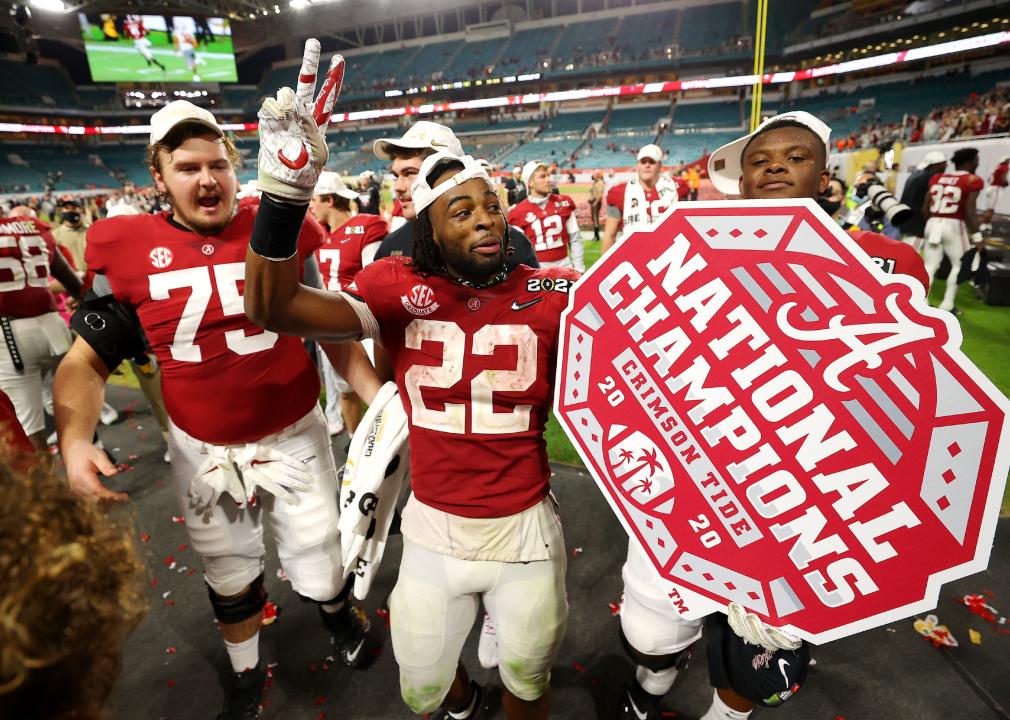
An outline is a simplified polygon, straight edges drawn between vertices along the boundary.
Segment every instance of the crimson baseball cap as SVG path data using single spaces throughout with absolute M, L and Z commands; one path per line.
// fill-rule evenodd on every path
M 743 151 L 752 138 L 767 129 L 770 125 L 788 121 L 796 123 L 813 131 L 824 144 L 826 156 L 830 153 L 829 140 L 831 130 L 829 126 L 813 115 L 804 111 L 794 111 L 771 117 L 762 122 L 754 131 L 719 148 L 710 156 L 708 163 L 708 173 L 716 190 L 726 195 L 739 195 L 739 181 L 742 174 L 742 157 Z

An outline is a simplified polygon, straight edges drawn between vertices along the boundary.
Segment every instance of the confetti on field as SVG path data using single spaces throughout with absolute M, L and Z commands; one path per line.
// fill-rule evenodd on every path
M 177 524 L 183 524 L 185 521 L 184 517 L 180 516 L 176 516 L 174 515 L 172 516 L 171 517 L 171 522 Z
M 621 609 L 621 604 L 617 602 L 609 602 L 608 605 L 612 616 L 619 616 Z
M 919 619 L 914 622 L 914 627 L 917 632 L 922 635 L 936 647 L 958 647 L 958 642 L 950 632 L 946 626 L 939 623 L 937 616 L 932 614 L 927 616 L 923 619 Z
M 573 547 L 571 553 L 573 557 L 583 553 L 583 548 L 581 547 Z
M 166 648 L 166 653 L 169 654 L 176 654 L 178 649 L 174 646 L 168 646 L 170 647 Z
M 973 629 L 969 629 L 969 637 L 971 642 L 976 645 L 980 645 L 982 642 L 982 636 L 980 632 Z
M 146 543 L 150 541 L 151 537 L 148 533 L 141 533 L 140 538 L 141 542 L 142 542 Z
M 273 601 L 267 601 L 264 606 L 263 612 L 262 625 L 267 626 L 275 623 L 279 617 L 280 609 Z
M 172 688 L 176 685 L 176 680 L 172 679 L 168 679 L 166 685 L 167 683 L 167 687 Z
M 186 550 L 189 546 L 188 543 L 183 543 L 176 549 L 181 552 Z

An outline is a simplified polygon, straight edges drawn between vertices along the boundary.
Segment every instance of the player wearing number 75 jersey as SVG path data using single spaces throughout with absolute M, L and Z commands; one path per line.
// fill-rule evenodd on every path
M 925 228 L 925 243 L 923 247 L 923 259 L 931 282 L 945 255 L 950 259 L 951 267 L 940 309 L 953 311 L 957 288 L 957 278 L 960 270 L 962 257 L 968 250 L 971 244 L 980 246 L 983 241 L 976 206 L 979 193 L 984 187 L 983 179 L 974 174 L 979 164 L 978 149 L 968 147 L 955 151 L 951 159 L 955 169 L 949 173 L 938 173 L 931 178 L 923 207 L 923 216 L 928 218 Z
M 221 720 L 256 719 L 266 671 L 258 656 L 258 634 L 265 602 L 263 524 L 270 524 L 283 568 L 297 593 L 316 602 L 344 662 L 352 666 L 361 659 L 365 631 L 360 616 L 350 607 L 340 561 L 336 472 L 323 415 L 318 406 L 317 372 L 299 339 L 265 331 L 248 321 L 243 311 L 244 254 L 258 207 L 237 203 L 236 152 L 210 112 L 180 100 L 160 109 L 151 119 L 150 169 L 157 188 L 169 201 L 172 211 L 153 216 L 127 216 L 97 223 L 88 235 L 87 262 L 96 275 L 95 288 L 73 319 L 79 337 L 58 372 L 55 389 L 57 423 L 70 486 L 80 494 L 107 501 L 126 500 L 126 495 L 109 491 L 96 476 L 116 473 L 103 453 L 89 444 L 108 373 L 135 350 L 141 326 L 162 367 L 163 390 L 169 418 L 172 477 L 192 546 L 202 558 L 211 604 L 223 635 L 234 673 Z M 310 219 L 291 228 L 298 239 L 291 254 L 299 269 L 316 266 L 311 254 L 324 240 L 320 226 Z M 306 49 L 299 91 L 312 95 L 319 52 L 318 42 Z M 332 67 L 319 102 L 323 125 L 338 89 L 342 63 Z M 308 161 L 273 147 L 291 166 Z
M 269 329 L 325 340 L 379 339 L 388 352 L 409 424 L 412 495 L 402 515 L 404 546 L 399 578 L 390 603 L 393 650 L 400 668 L 401 695 L 414 713 L 431 713 L 441 706 L 455 718 L 474 718 L 482 706 L 482 690 L 471 680 L 458 659 L 481 602 L 494 622 L 500 647 L 499 667 L 505 689 L 502 702 L 507 718 L 547 718 L 550 710 L 549 678 L 566 626 L 565 553 L 561 528 L 549 490 L 549 470 L 543 433 L 551 402 L 561 312 L 577 274 L 568 268 L 506 268 L 506 221 L 490 177 L 475 159 L 442 151 L 425 157 L 411 191 L 416 217 L 413 258 L 394 257 L 377 260 L 357 274 L 353 288 L 331 295 L 301 285 L 292 255 L 304 206 L 280 202 L 268 191 L 263 196 L 246 263 L 246 308 L 249 316 Z M 288 119 L 260 127 L 261 140 L 291 146 L 314 144 L 319 132 L 303 121 L 308 109 L 294 106 Z M 260 176 L 271 178 L 279 168 L 261 155 Z M 306 168 L 304 177 L 286 181 L 310 187 L 314 170 Z
M 508 216 L 509 224 L 518 227 L 526 234 L 534 248 L 541 267 L 572 267 L 580 273 L 585 271 L 581 233 L 575 214 L 575 203 L 570 197 L 550 193 L 551 179 L 549 168 L 546 163 L 534 159 L 525 165 L 522 172 L 522 179 L 528 190 L 527 197 L 512 208 Z

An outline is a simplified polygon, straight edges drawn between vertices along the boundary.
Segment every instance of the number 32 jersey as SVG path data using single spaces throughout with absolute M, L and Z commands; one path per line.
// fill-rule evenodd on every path
M 967 219 L 967 203 L 970 193 L 982 190 L 984 186 L 984 182 L 979 176 L 962 171 L 954 171 L 933 175 L 929 180 L 930 208 L 931 217 L 953 218 L 963 221 Z
M 253 441 L 283 429 L 305 415 L 317 401 L 319 389 L 317 373 L 299 338 L 279 335 L 256 326 L 245 315 L 243 305 L 245 256 L 257 206 L 241 206 L 231 223 L 219 236 L 201 236 L 171 221 L 168 214 L 124 216 L 95 223 L 88 232 L 86 254 L 88 269 L 106 276 L 117 300 L 135 310 L 148 340 L 161 365 L 164 402 L 173 422 L 192 437 L 214 444 L 233 444 Z M 304 261 L 323 241 L 323 231 L 316 221 L 307 218 L 299 237 L 299 258 Z
M 564 268 L 533 269 L 522 264 L 503 281 L 490 288 L 474 289 L 440 276 L 420 276 L 413 271 L 407 258 L 389 257 L 372 263 L 355 276 L 355 288 L 344 292 L 355 301 L 367 336 L 380 340 L 390 356 L 402 400 L 409 419 L 412 489 L 422 503 L 457 516 L 481 518 L 507 517 L 533 506 L 548 494 L 550 473 L 543 434 L 552 399 L 560 319 L 577 272 Z

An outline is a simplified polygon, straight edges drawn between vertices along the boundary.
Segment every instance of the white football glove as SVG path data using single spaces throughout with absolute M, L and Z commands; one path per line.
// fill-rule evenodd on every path
M 972 244 L 977 248 L 983 244 L 984 240 L 983 235 L 981 231 L 976 231 L 970 235 L 970 240 Z
M 297 504 L 297 498 L 294 493 L 309 489 L 313 483 L 313 475 L 308 469 L 305 463 L 272 447 L 254 444 L 250 444 L 235 454 L 235 463 L 241 471 L 246 500 L 251 501 L 258 488 L 290 504 Z
M 745 608 L 737 603 L 730 603 L 728 610 L 728 623 L 735 633 L 749 644 L 762 646 L 770 650 L 795 650 L 802 644 L 801 640 L 778 628 L 771 627 L 759 619 L 755 614 L 747 612 Z
M 258 183 L 259 190 L 279 198 L 299 203 L 307 203 L 311 198 L 320 172 L 325 165 L 328 155 L 325 134 L 334 104 L 339 94 L 344 72 L 344 59 L 338 54 L 333 56 L 319 94 L 313 102 L 312 95 L 315 88 L 320 52 L 319 41 L 310 37 L 306 42 L 296 91 L 286 87 L 280 88 L 275 97 L 265 99 L 258 113 L 260 141 Z
M 212 512 L 224 492 L 230 495 L 239 507 L 245 507 L 247 498 L 241 477 L 234 461 L 234 453 L 232 449 L 224 447 L 208 446 L 208 457 L 198 470 L 189 487 L 189 495 L 191 503 L 200 512 Z

